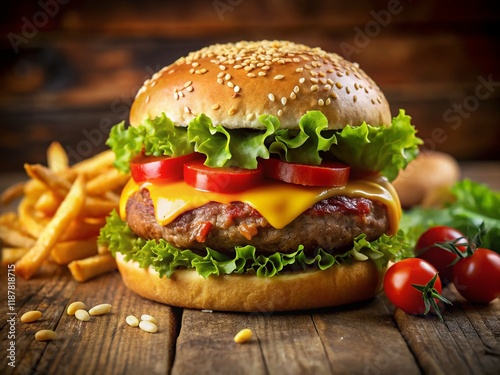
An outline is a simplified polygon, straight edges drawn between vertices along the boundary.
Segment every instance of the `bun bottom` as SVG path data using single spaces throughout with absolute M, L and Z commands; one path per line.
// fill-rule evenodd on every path
M 370 299 L 380 291 L 385 270 L 379 271 L 372 261 L 355 262 L 332 267 L 324 271 L 308 271 L 281 275 L 270 278 L 262 278 L 250 275 L 236 275 L 210 276 L 206 279 L 193 270 L 179 270 L 172 274 L 170 278 L 160 278 L 157 272 L 150 268 L 140 268 L 137 262 L 125 262 L 123 254 L 117 253 L 116 258 L 119 271 L 126 287 L 145 298 L 173 306 L 196 309 L 243 312 L 265 312 L 299 310 L 342 305 Z

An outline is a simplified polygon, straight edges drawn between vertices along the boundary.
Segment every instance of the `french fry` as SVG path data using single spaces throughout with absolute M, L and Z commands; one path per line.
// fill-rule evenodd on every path
M 56 263 L 62 265 L 66 265 L 73 261 L 82 259 L 90 257 L 97 254 L 97 238 L 94 237 L 90 239 L 81 241 L 76 240 L 72 241 L 58 242 L 53 248 L 51 252 L 51 259 Z
M 20 198 L 23 194 L 26 183 L 27 182 L 23 181 L 12 185 L 2 192 L 1 196 L 0 197 L 0 201 L 3 205 L 7 205 L 14 201 L 15 199 Z
M 33 208 L 36 202 L 26 196 L 20 203 L 18 208 L 19 220 L 20 224 L 25 231 L 31 236 L 35 238 L 38 238 L 50 220 L 39 213 Z
M 77 260 L 70 263 L 68 267 L 74 279 L 80 282 L 83 282 L 100 275 L 114 270 L 116 269 L 116 262 L 111 254 L 105 254 L 103 255 L 99 254 L 94 256 L 80 260 Z
M 46 216 L 53 216 L 57 210 L 57 209 L 61 203 L 62 199 L 58 196 L 52 191 L 47 191 L 40 196 L 34 206 L 34 210 L 41 212 Z
M 20 247 L 29 248 L 33 246 L 36 241 L 22 232 L 16 228 L 10 227 L 4 224 L 0 224 L 0 240 L 5 244 L 9 246 L 16 247 Z
M 93 237 L 98 237 L 100 230 L 100 228 L 104 226 L 105 222 L 105 217 L 100 218 L 93 218 L 95 219 L 86 218 L 84 219 L 78 218 L 71 223 L 66 230 L 62 236 L 60 240 L 63 241 L 84 240 Z
M 104 217 L 108 215 L 113 209 L 117 209 L 120 203 L 96 197 L 87 197 L 85 200 L 84 206 L 81 213 L 81 217 L 95 218 Z
M 113 167 L 115 156 L 112 150 L 106 150 L 88 159 L 86 159 L 74 165 L 71 169 L 75 172 L 79 174 L 83 174 L 89 180 L 100 174 L 103 170 L 109 168 Z
M 14 227 L 18 224 L 19 220 L 17 215 L 13 212 L 7 212 L 0 215 L 0 224 L 2 224 L 10 227 Z
M 78 215 L 84 203 L 85 193 L 84 176 L 79 176 L 73 184 L 68 194 L 62 202 L 54 216 L 45 228 L 38 238 L 35 244 L 16 264 L 16 272 L 22 277 L 29 280 L 36 272 L 42 264 L 44 260 L 48 258 L 52 249 L 67 227 Z
M 59 142 L 52 142 L 49 146 L 47 150 L 47 162 L 49 169 L 56 173 L 62 172 L 68 169 L 69 164 L 68 157 L 67 153 Z
M 38 164 L 33 165 L 25 164 L 24 166 L 26 171 L 29 176 L 41 182 L 46 185 L 49 189 L 53 191 L 58 195 L 64 197 L 69 191 L 71 186 L 71 182 L 59 176 L 48 168 Z
M 20 258 L 26 254 L 29 250 L 28 248 L 17 248 L 5 247 L 3 248 L 2 249 L 2 266 L 7 266 L 7 265 L 16 263 Z
M 98 175 L 91 180 L 87 184 L 87 194 L 93 196 L 103 196 L 107 193 L 118 189 L 124 185 L 131 177 L 127 174 L 120 173 L 117 169 L 113 168 L 107 170 L 101 174 Z

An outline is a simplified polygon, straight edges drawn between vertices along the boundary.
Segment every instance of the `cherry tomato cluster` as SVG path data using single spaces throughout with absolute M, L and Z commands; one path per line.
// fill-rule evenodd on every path
M 421 235 L 416 245 L 415 252 L 416 257 L 405 259 L 396 263 L 388 270 L 384 279 L 384 290 L 389 299 L 393 304 L 409 314 L 425 314 L 432 308 L 436 314 L 440 316 L 437 304 L 439 300 L 446 302 L 441 298 L 442 282 L 446 284 L 453 283 L 457 291 L 469 302 L 482 303 L 489 303 L 500 296 L 500 255 L 492 250 L 482 248 L 478 246 L 477 238 L 469 239 L 461 232 L 448 226 L 436 226 L 429 229 Z
M 233 193 L 245 190 L 259 185 L 265 177 L 290 183 L 308 186 L 325 186 L 338 187 L 345 186 L 349 179 L 350 167 L 344 163 L 334 162 L 325 162 L 317 166 L 285 162 L 278 159 L 262 159 L 256 169 L 247 169 L 234 167 L 220 168 L 213 168 L 204 165 L 204 156 L 197 153 L 192 153 L 187 155 L 176 157 L 153 157 L 140 155 L 133 159 L 130 164 L 132 178 L 138 183 L 149 181 L 160 183 L 167 183 L 183 179 L 188 184 L 198 189 L 220 193 Z

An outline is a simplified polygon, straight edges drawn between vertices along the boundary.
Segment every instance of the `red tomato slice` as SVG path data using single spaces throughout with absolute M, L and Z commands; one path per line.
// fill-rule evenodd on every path
M 233 193 L 245 190 L 257 185 L 263 180 L 262 166 L 252 170 L 234 167 L 220 168 L 214 168 L 206 166 L 200 161 L 194 161 L 184 164 L 184 179 L 187 184 L 201 190 L 209 191 L 219 193 Z
M 196 153 L 191 153 L 186 155 L 177 157 L 162 156 L 158 157 L 139 155 L 132 159 L 130 165 L 131 175 L 135 182 L 140 183 L 146 181 L 168 182 L 182 179 L 183 175 L 183 165 L 187 162 L 199 159 L 203 159 L 203 155 Z
M 289 183 L 311 186 L 322 186 L 341 187 L 346 185 L 349 179 L 350 169 L 349 165 L 339 162 L 334 162 L 324 161 L 321 165 L 317 166 L 294 163 L 287 162 L 273 158 L 262 160 L 265 176 L 283 181 Z

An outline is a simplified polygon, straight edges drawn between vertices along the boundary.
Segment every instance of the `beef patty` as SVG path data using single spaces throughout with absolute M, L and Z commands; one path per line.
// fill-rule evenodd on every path
M 299 245 L 303 245 L 307 252 L 321 247 L 326 250 L 341 250 L 351 246 L 355 237 L 362 233 L 366 234 L 368 240 L 375 240 L 388 230 L 389 224 L 387 208 L 381 203 L 364 198 L 353 198 L 338 196 L 322 200 L 307 210 L 282 229 L 273 228 L 260 213 L 248 204 L 241 202 L 226 204 L 211 202 L 203 206 L 184 213 L 167 225 L 161 226 L 155 218 L 154 207 L 148 189 L 142 189 L 130 197 L 126 205 L 127 223 L 135 234 L 146 239 L 164 239 L 178 248 L 195 250 L 207 247 L 223 252 L 234 252 L 234 246 L 254 245 L 260 253 L 272 253 L 277 252 L 290 253 L 296 251 Z

